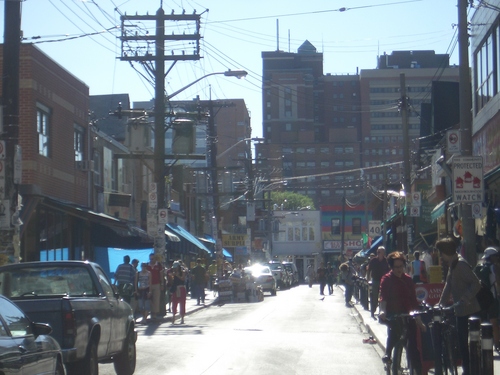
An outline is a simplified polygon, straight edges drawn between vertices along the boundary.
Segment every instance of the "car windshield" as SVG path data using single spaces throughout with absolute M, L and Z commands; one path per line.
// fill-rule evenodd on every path
M 26 267 L 5 271 L 0 273 L 0 294 L 4 295 L 10 298 L 45 296 L 57 295 L 84 296 L 97 295 L 97 291 L 94 285 L 91 277 L 88 271 L 82 267 Z
M 282 264 L 278 263 L 270 263 L 269 266 L 272 270 L 283 270 L 283 268 Z
M 265 274 L 271 275 L 271 271 L 269 267 L 265 266 L 252 266 L 254 267 L 249 267 L 245 269 L 245 272 L 249 272 L 254 276 L 263 275 L 267 275 Z

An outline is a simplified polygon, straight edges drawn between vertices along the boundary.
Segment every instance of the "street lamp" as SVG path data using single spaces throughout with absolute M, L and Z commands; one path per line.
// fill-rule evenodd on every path
M 165 208 L 165 119 L 165 102 L 169 100 L 198 82 L 210 76 L 217 75 L 240 78 L 245 77 L 248 73 L 243 70 L 230 70 L 222 72 L 215 72 L 207 74 L 199 78 L 169 95 L 165 96 L 164 89 L 165 89 L 164 80 L 164 62 L 162 58 L 158 58 L 156 62 L 157 66 L 157 75 L 161 73 L 161 77 L 157 77 L 155 89 L 155 109 L 154 114 L 155 118 L 154 133 L 155 138 L 154 147 L 154 181 L 156 184 L 158 208 Z M 163 56 L 162 51 L 157 51 L 157 56 Z M 155 247 L 155 252 L 160 251 Z
M 264 141 L 264 138 L 244 138 L 237 142 L 227 149 L 221 153 L 217 155 L 216 159 L 219 159 L 235 147 L 243 142 L 250 141 L 250 140 L 252 141 L 259 142 Z

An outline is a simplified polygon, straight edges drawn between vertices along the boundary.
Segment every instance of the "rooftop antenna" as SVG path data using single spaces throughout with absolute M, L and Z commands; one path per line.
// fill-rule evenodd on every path
M 276 19 L 276 25 L 277 41 L 277 52 L 279 52 L 279 19 Z

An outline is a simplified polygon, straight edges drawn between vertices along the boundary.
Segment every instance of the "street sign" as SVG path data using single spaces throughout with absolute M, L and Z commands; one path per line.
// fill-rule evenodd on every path
M 156 210 L 158 206 L 157 201 L 157 193 L 155 192 L 150 192 L 148 196 L 149 196 L 149 206 L 150 210 Z
M 379 220 L 370 220 L 368 226 L 368 235 L 373 238 L 382 234 L 381 225 L 381 221 Z
M 448 153 L 453 154 L 460 153 L 461 149 L 460 138 L 460 131 L 456 129 L 452 129 L 454 130 L 448 130 L 447 133 L 447 149 Z
M 410 206 L 409 215 L 411 217 L 420 217 L 420 207 L 418 206 Z
M 482 202 L 484 198 L 483 165 L 483 160 L 481 156 L 455 156 L 453 159 L 453 199 L 454 203 L 469 203 Z
M 157 236 L 158 228 L 158 223 L 156 215 L 152 214 L 147 214 L 147 231 L 148 235 L 152 237 L 156 237 Z
M 6 145 L 4 140 L 0 140 L 0 159 L 2 159 L 2 160 L 6 158 Z
M 411 193 L 411 206 L 421 206 L 422 204 L 421 197 L 421 193 L 419 192 L 415 192 Z
M 475 218 L 482 218 L 482 204 L 480 203 L 473 203 L 472 206 L 472 217 Z
M 168 209 L 158 209 L 158 225 L 161 226 L 163 225 L 163 228 L 168 222 Z

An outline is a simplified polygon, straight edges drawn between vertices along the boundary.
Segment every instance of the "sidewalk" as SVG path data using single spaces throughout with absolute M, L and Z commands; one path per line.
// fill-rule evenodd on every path
M 379 323 L 377 319 L 372 318 L 369 310 L 365 310 L 360 303 L 357 302 L 353 304 L 353 308 L 357 312 L 360 319 L 362 323 L 366 328 L 369 333 L 369 336 L 373 336 L 380 348 L 381 348 L 384 353 L 385 351 L 387 336 L 387 327 L 384 325 Z M 500 356 L 497 351 L 493 353 L 494 361 L 494 374 L 500 374 Z M 458 375 L 462 374 L 462 369 L 460 366 L 458 369 Z M 434 374 L 434 369 L 430 369 L 429 374 Z M 338 286 L 343 291 L 344 291 L 344 287 Z M 378 314 L 375 314 L 375 318 L 377 318 Z
M 186 300 L 186 310 L 185 315 L 187 316 L 191 314 L 201 310 L 209 307 L 216 302 L 217 298 L 216 296 L 214 297 L 213 291 L 209 290 L 205 290 L 205 304 L 197 305 L 197 298 L 191 298 L 191 295 L 188 293 Z M 152 319 L 148 318 L 148 324 L 151 323 L 161 324 L 166 323 L 170 323 L 172 318 L 173 313 L 167 311 L 166 315 L 160 319 Z M 136 313 L 136 324 L 141 325 L 142 323 L 142 317 Z M 176 316 L 176 320 L 180 321 L 179 309 Z

